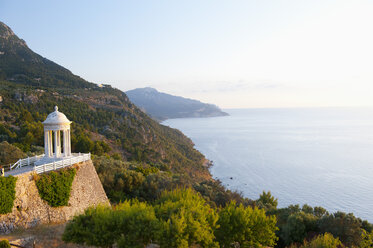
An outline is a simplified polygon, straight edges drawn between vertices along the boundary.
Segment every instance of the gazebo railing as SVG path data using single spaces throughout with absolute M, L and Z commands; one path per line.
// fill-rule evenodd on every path
M 91 155 L 90 153 L 86 154 L 82 154 L 78 153 L 80 154 L 73 154 L 73 156 L 68 158 L 66 158 L 56 161 L 49 163 L 43 164 L 38 166 L 34 166 L 34 171 L 38 174 L 44 173 L 50 171 L 55 170 L 69 166 L 73 165 L 74 164 L 86 161 L 91 159 Z
M 73 165 L 74 164 L 86 161 L 91 159 L 91 154 L 73 153 L 71 157 L 64 158 L 60 158 L 59 160 L 35 166 L 34 167 L 34 163 L 44 157 L 44 154 L 32 157 L 30 157 L 23 159 L 19 159 L 17 162 L 10 166 L 10 170 L 15 170 L 28 166 L 33 166 L 33 170 L 38 174 L 62 168 Z
M 15 163 L 11 166 L 10 165 L 10 170 L 17 169 L 25 166 L 29 166 L 36 162 L 38 160 L 45 156 L 44 155 L 43 153 L 42 155 L 38 155 L 33 157 L 29 157 L 24 159 L 20 159 Z

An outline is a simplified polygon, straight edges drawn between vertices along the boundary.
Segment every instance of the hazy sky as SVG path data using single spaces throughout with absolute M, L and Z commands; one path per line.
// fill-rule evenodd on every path
M 0 19 L 12 28 L 17 35 L 25 40 L 31 49 L 71 70 L 75 74 L 95 83 L 107 83 L 123 90 L 149 86 L 168 93 L 189 97 L 216 104 L 224 108 L 261 107 L 340 106 L 373 106 L 373 1 L 314 0 L 310 1 L 294 0 L 253 1 L 247 0 L 194 0 L 113 1 L 53 0 L 0 0 Z

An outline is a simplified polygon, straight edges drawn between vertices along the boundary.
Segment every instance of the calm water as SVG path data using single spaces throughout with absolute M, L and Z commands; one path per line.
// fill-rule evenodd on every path
M 278 198 L 280 208 L 292 204 L 308 204 L 314 206 L 322 206 L 331 211 L 341 210 L 347 212 L 352 212 L 359 217 L 373 221 L 373 108 L 309 108 L 307 109 L 261 109 L 227 110 L 231 117 L 172 119 L 166 120 L 163 124 L 179 129 L 193 140 L 196 146 L 206 157 L 214 162 L 211 173 L 231 189 L 242 191 L 244 195 L 255 200 L 263 190 L 269 190 Z

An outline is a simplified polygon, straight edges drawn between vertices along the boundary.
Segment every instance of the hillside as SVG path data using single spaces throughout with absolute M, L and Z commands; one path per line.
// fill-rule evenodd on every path
M 110 86 L 100 87 L 77 76 L 61 66 L 35 53 L 19 38 L 4 23 L 0 23 L 0 141 L 6 141 L 19 147 L 25 152 L 38 152 L 43 144 L 43 131 L 41 123 L 52 110 L 54 105 L 58 105 L 61 111 L 65 113 L 73 123 L 72 132 L 72 150 L 83 152 L 92 152 L 98 155 L 108 154 L 127 161 L 134 161 L 148 163 L 161 168 L 166 168 L 175 173 L 180 174 L 192 181 L 202 181 L 210 178 L 208 170 L 203 164 L 205 160 L 202 154 L 193 148 L 193 143 L 179 131 L 159 124 L 145 114 L 133 104 L 123 92 Z
M 139 88 L 125 92 L 132 102 L 137 106 L 144 110 L 148 114 L 154 118 L 158 120 L 163 120 L 173 118 L 208 117 L 224 116 L 229 115 L 224 112 L 215 105 L 203 103 L 197 100 L 189 99 L 160 92 L 153 88 L 148 87 L 144 88 Z

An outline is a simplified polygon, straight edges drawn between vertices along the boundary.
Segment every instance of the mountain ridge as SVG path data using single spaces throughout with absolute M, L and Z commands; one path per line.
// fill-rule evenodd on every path
M 212 104 L 203 103 L 200 101 L 192 99 L 160 92 L 153 88 L 149 87 L 143 88 L 138 88 L 131 90 L 125 92 L 129 98 L 129 99 L 151 116 L 156 119 L 161 121 L 166 119 L 177 118 L 209 117 L 225 116 L 229 115 L 223 111 L 218 107 Z

